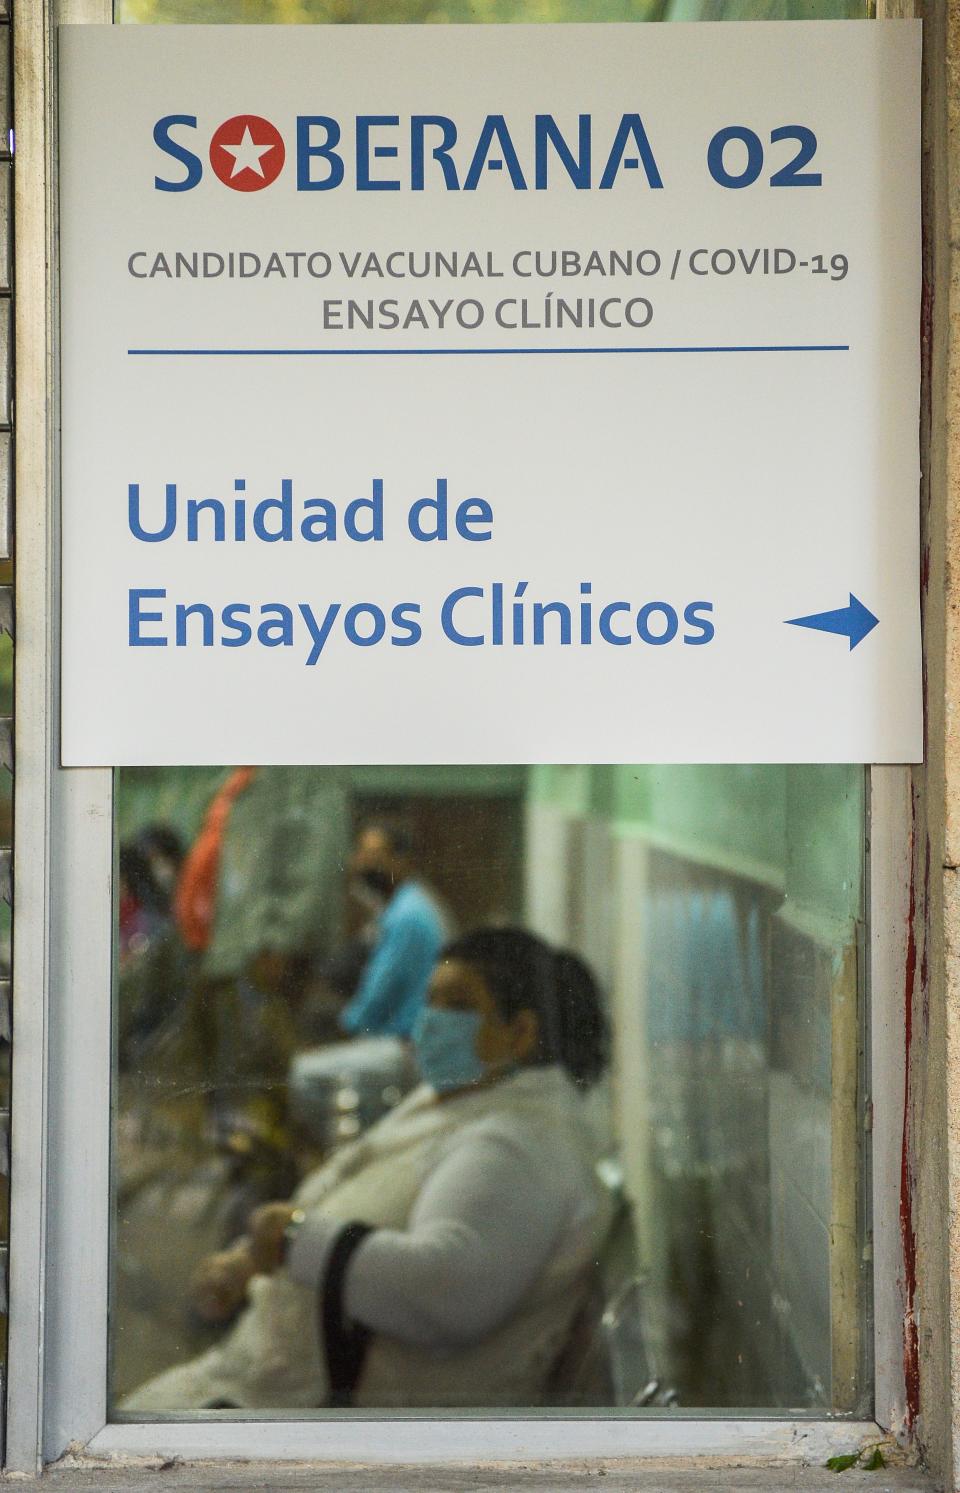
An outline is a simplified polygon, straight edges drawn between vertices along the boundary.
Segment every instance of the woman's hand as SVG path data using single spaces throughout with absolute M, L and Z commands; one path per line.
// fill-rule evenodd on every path
M 294 1211 L 289 1204 L 273 1203 L 260 1207 L 251 1215 L 248 1235 L 228 1249 L 211 1254 L 200 1262 L 190 1282 L 189 1295 L 192 1308 L 205 1323 L 218 1324 L 229 1320 L 243 1303 L 249 1282 L 255 1274 L 271 1274 L 283 1261 L 286 1231 Z
M 288 1203 L 270 1203 L 260 1207 L 251 1215 L 248 1226 L 249 1234 L 249 1251 L 255 1273 L 271 1274 L 282 1265 L 285 1248 L 285 1234 L 295 1211 Z
M 218 1324 L 228 1321 L 244 1302 L 248 1283 L 255 1272 L 247 1239 L 225 1250 L 214 1253 L 203 1259 L 197 1267 L 191 1279 L 189 1290 L 190 1301 L 194 1311 L 205 1323 Z

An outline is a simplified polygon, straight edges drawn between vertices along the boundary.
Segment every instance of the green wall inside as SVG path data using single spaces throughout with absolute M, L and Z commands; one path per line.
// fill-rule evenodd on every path
M 798 907 L 840 918 L 860 917 L 864 834 L 864 770 L 856 765 L 696 765 L 538 766 L 530 768 L 529 797 L 534 804 L 549 805 L 568 816 L 604 818 L 621 834 L 640 829 L 690 855 L 744 869 L 782 886 L 788 899 Z

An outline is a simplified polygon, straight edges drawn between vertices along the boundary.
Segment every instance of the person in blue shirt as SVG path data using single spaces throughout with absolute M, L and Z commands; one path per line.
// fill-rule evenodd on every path
M 439 906 L 427 888 L 416 878 L 410 838 L 402 828 L 385 823 L 371 823 L 360 831 L 349 867 L 356 891 L 377 915 L 373 945 L 355 993 L 340 1014 L 341 1029 L 352 1035 L 391 1035 L 408 1038 L 426 998 L 429 981 L 440 951 L 451 933 Z

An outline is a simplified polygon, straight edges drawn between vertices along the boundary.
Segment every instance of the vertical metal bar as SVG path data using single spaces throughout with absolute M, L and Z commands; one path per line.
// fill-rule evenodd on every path
M 110 0 L 34 0 L 17 7 L 14 30 L 16 163 L 15 169 L 16 352 L 20 412 L 16 432 L 16 481 L 20 518 L 17 537 L 17 628 L 15 877 L 18 888 L 14 985 L 13 1111 L 10 1357 L 18 1372 L 8 1391 L 7 1467 L 27 1471 L 59 1455 L 69 1440 L 87 1441 L 105 1422 L 106 1394 L 110 1057 L 110 983 L 111 773 L 103 770 L 62 771 L 59 766 L 58 380 L 57 375 L 55 53 L 57 22 L 110 22 Z M 86 1143 L 78 1156 L 70 1141 L 83 1130 Z
M 48 416 L 51 303 L 47 273 L 52 239 L 50 92 L 52 75 L 52 16 L 48 0 L 18 6 L 13 22 L 15 127 L 19 150 L 15 171 L 14 214 L 17 283 L 15 334 L 22 419 L 18 424 L 15 454 L 16 475 L 26 514 L 20 527 L 18 562 L 18 629 L 22 639 L 16 674 L 15 715 L 21 727 L 16 746 L 21 765 L 15 809 L 16 873 L 20 886 L 14 990 L 15 1046 L 12 1065 L 12 1164 L 10 1304 L 8 1354 L 18 1369 L 7 1396 L 6 1467 L 31 1473 L 39 1461 L 43 1372 L 43 1263 L 45 1250 L 46 1100 L 48 945 L 49 796 L 54 767 L 52 573 L 53 546 L 52 475 L 52 433 Z

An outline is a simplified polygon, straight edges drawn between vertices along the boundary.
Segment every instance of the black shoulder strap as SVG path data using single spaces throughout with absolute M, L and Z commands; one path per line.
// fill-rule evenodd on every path
M 320 1334 L 327 1366 L 329 1385 L 328 1407 L 334 1408 L 350 1406 L 361 1373 L 371 1331 L 361 1324 L 348 1322 L 344 1310 L 344 1297 L 346 1274 L 350 1262 L 358 1247 L 373 1230 L 371 1225 L 353 1221 L 346 1225 L 337 1238 L 331 1250 L 320 1289 L 318 1308 Z

